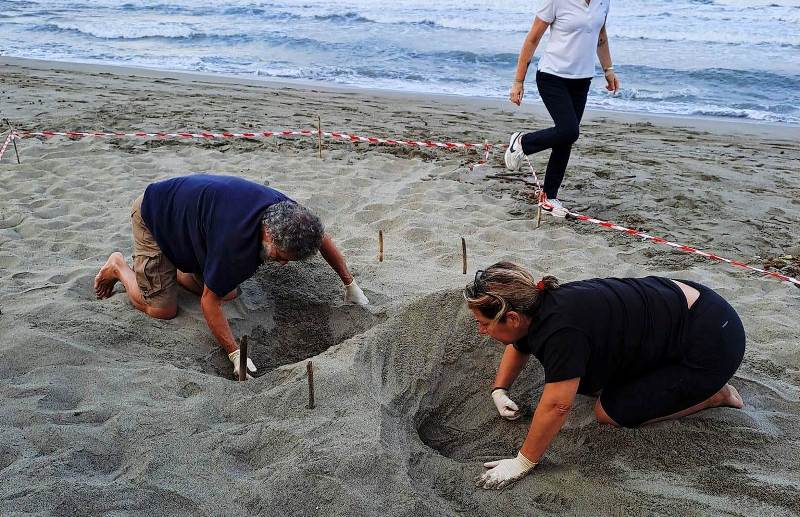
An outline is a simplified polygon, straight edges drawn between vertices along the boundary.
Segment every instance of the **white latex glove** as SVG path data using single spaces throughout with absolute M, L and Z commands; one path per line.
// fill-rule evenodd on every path
M 502 417 L 508 420 L 516 420 L 521 416 L 517 404 L 509 398 L 507 390 L 502 388 L 498 388 L 492 391 L 491 395 L 499 413 Z
M 369 300 L 354 280 L 349 284 L 345 286 L 345 294 L 344 298 L 345 302 L 360 305 L 369 305 Z
M 488 462 L 484 463 L 484 467 L 488 469 L 485 473 L 475 478 L 477 487 L 482 487 L 486 489 L 494 489 L 499 490 L 513 483 L 527 475 L 537 464 L 532 462 L 519 452 L 516 458 L 511 458 Z
M 238 349 L 228 355 L 229 359 L 232 363 L 234 368 L 234 378 L 238 380 L 239 376 L 240 366 L 240 350 Z M 252 379 L 251 373 L 257 372 L 257 368 L 249 357 L 247 359 L 247 368 L 248 372 L 247 377 L 248 379 Z

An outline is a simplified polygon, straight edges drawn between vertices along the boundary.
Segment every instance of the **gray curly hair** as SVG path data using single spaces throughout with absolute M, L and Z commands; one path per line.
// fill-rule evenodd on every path
M 324 233 L 324 226 L 318 217 L 308 209 L 299 204 L 287 201 L 283 201 L 270 206 L 262 213 L 262 224 L 272 237 L 273 242 L 277 247 L 291 255 L 296 260 L 302 260 L 315 254 L 319 249 Z

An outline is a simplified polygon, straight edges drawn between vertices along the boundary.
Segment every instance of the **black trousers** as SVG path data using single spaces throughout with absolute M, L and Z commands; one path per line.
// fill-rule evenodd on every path
M 548 199 L 557 198 L 558 190 L 563 180 L 570 155 L 572 145 L 579 137 L 579 126 L 584 110 L 591 81 L 591 78 L 567 79 L 543 72 L 537 71 L 536 80 L 539 93 L 555 125 L 552 127 L 523 135 L 521 142 L 524 154 L 531 154 L 547 149 L 552 149 L 548 163 L 543 187 Z
M 636 427 L 648 421 L 674 414 L 704 401 L 719 391 L 731 379 L 743 360 L 746 338 L 741 320 L 729 303 L 711 289 L 695 282 L 679 280 L 699 290 L 700 296 L 689 311 L 688 324 L 685 340 L 683 358 L 633 379 L 621 379 L 603 388 L 600 398 L 602 405 L 606 412 L 615 422 L 624 427 Z

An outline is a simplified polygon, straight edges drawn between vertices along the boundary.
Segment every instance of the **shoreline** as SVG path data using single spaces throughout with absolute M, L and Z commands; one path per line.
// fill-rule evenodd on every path
M 497 109 L 521 115 L 530 114 L 536 117 L 543 117 L 549 122 L 547 111 L 540 103 L 527 104 L 517 107 L 504 100 L 485 97 L 475 97 L 450 94 L 409 92 L 362 87 L 331 85 L 299 80 L 295 81 L 284 81 L 268 79 L 252 79 L 242 76 L 186 71 L 175 71 L 141 67 L 0 56 L 0 66 L 15 66 L 42 71 L 56 71 L 87 73 L 108 73 L 120 76 L 132 76 L 157 80 L 174 79 L 181 81 L 204 82 L 218 86 L 229 85 L 256 87 L 272 90 L 277 89 L 359 95 L 385 99 L 438 102 L 450 105 L 468 105 L 472 108 L 486 108 Z M 591 109 L 587 109 L 582 122 L 610 120 L 621 123 L 634 124 L 648 123 L 665 128 L 682 128 L 729 135 L 753 136 L 784 141 L 795 141 L 800 138 L 800 125 L 796 125 L 717 117 L 702 117 Z

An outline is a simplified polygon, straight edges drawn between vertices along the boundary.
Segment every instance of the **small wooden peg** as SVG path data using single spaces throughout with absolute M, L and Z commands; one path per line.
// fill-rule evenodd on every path
M 242 337 L 240 347 L 240 354 L 239 377 L 238 381 L 245 381 L 247 378 L 247 372 L 248 342 L 248 338 L 246 335 Z
M 321 119 L 319 115 L 317 115 L 317 119 L 318 139 L 318 158 L 322 159 L 322 136 Z
M 308 405 L 308 409 L 314 409 L 315 405 L 314 386 L 313 370 L 313 366 L 312 361 L 308 361 L 307 364 L 308 392 L 308 398 L 309 400 Z
M 468 274 L 467 273 L 467 254 L 465 238 L 461 236 L 462 254 L 462 270 L 464 275 Z
M 537 205 L 536 224 L 536 228 L 539 228 L 541 223 L 542 207 L 541 205 L 544 200 L 544 195 L 543 191 L 539 191 L 537 198 Z

